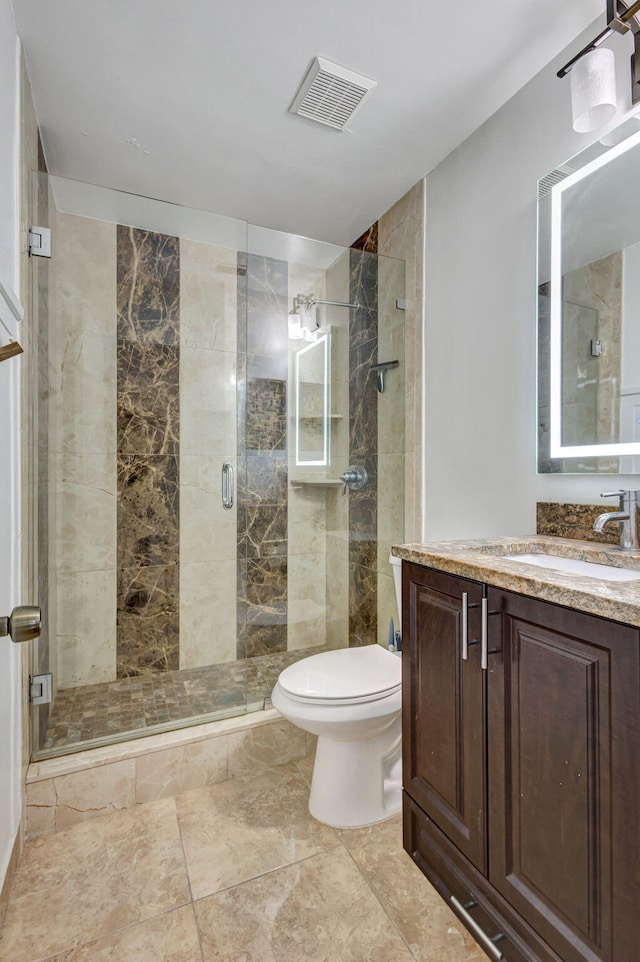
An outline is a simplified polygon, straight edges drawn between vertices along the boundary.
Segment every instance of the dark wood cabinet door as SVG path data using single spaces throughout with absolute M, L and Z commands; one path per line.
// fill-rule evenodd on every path
M 470 860 L 483 872 L 486 865 L 485 842 L 485 781 L 484 673 L 480 668 L 480 645 L 470 644 L 468 661 L 461 658 L 463 591 L 468 595 L 468 636 L 472 642 L 480 637 L 480 604 L 483 592 L 482 584 L 403 562 L 403 782 L 405 790 L 423 810 Z
M 490 587 L 489 609 L 503 614 L 491 619 L 491 643 L 502 650 L 490 656 L 488 684 L 489 881 L 565 962 L 638 962 L 640 955 L 639 817 L 640 771 L 639 631 L 630 627 Z

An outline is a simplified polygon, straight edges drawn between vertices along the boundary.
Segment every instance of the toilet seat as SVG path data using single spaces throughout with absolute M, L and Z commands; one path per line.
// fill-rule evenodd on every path
M 362 647 L 334 650 L 309 657 L 286 668 L 279 676 L 278 684 L 291 700 L 306 704 L 327 705 L 354 705 L 383 699 L 399 691 L 401 687 L 401 660 L 375 643 Z

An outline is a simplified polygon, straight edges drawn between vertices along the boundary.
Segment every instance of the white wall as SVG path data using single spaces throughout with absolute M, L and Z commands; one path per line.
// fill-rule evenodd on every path
M 621 385 L 622 389 L 637 388 L 640 384 L 640 309 L 640 243 L 625 248 L 623 254 L 622 326 L 622 380 Z
M 536 181 L 596 138 L 576 135 L 572 130 L 568 81 L 556 79 L 556 70 L 596 34 L 601 25 L 595 24 L 427 176 L 425 339 L 425 536 L 427 540 L 534 533 L 536 500 L 596 503 L 601 491 L 640 484 L 640 478 L 536 476 Z
M 10 0 L 0 0 L 0 282 L 15 293 L 18 289 L 18 145 L 19 141 L 18 82 L 18 40 Z M 2 470 L 0 474 L 0 615 L 7 615 L 14 605 L 20 604 L 19 534 L 20 530 L 19 427 L 19 360 L 11 359 L 0 364 L 0 449 L 2 453 Z M 0 639 L 0 887 L 3 880 L 18 828 L 22 804 L 20 719 L 21 713 L 21 650 L 8 639 Z M 18 337 L 18 326 L 3 298 L 0 294 L 0 343 L 5 344 L 9 336 Z

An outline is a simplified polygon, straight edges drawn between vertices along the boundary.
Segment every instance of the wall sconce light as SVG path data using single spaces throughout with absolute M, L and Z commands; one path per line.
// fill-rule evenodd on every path
M 316 305 L 324 305 L 349 308 L 350 309 L 359 309 L 360 304 L 326 300 L 315 298 L 313 294 L 308 296 L 299 294 L 293 298 L 293 307 L 288 316 L 288 337 L 293 340 L 302 339 L 310 341 L 316 338 L 320 329 L 315 310 Z
M 636 17 L 640 12 L 640 0 L 632 3 L 627 0 L 606 0 L 607 28 L 566 64 L 557 74 L 560 79 L 570 73 L 573 128 L 580 133 L 590 132 L 603 126 L 614 117 L 617 107 L 615 71 L 615 59 L 613 51 L 607 48 L 600 49 L 603 42 L 615 32 L 623 34 L 633 31 L 635 48 L 631 60 L 631 99 L 633 104 L 640 102 L 640 23 Z

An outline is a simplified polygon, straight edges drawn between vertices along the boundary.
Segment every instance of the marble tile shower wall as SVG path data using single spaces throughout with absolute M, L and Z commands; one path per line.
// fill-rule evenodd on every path
M 402 536 L 391 532 L 398 507 L 387 498 L 387 482 L 400 467 L 394 443 L 401 447 L 401 425 L 391 411 L 393 391 L 402 399 L 401 379 L 389 379 L 383 409 L 369 367 L 402 342 L 402 317 L 393 310 L 401 290 L 386 293 L 376 254 L 349 250 L 328 271 L 188 240 L 58 213 L 50 322 L 49 507 L 54 544 L 50 574 L 52 621 L 57 623 L 52 668 L 62 689 L 164 670 L 186 669 L 313 646 L 373 643 L 393 590 L 386 559 L 388 544 Z M 287 337 L 287 311 L 296 292 L 361 303 L 359 312 L 327 308 L 321 320 L 332 327 L 332 411 L 350 416 L 333 421 L 331 477 L 353 463 L 364 463 L 372 479 L 366 490 L 343 498 L 337 488 L 290 489 L 291 345 Z M 220 497 L 220 466 L 225 459 L 237 463 L 237 509 L 224 512 Z
M 288 262 L 268 257 L 241 253 L 238 257 L 238 486 L 238 556 L 237 657 L 242 658 L 287 650 L 288 592 L 288 487 L 287 420 L 288 339 L 287 330 L 288 298 Z
M 51 645 L 51 670 L 58 685 L 63 688 L 115 680 L 116 658 L 116 608 L 117 584 L 116 536 L 117 522 L 116 471 L 116 225 L 57 212 L 50 210 L 56 240 L 54 255 L 49 266 L 49 310 L 40 295 L 41 342 L 48 344 L 48 371 L 43 376 L 43 384 L 48 384 L 48 401 L 41 405 L 42 424 L 48 435 L 46 490 L 41 487 L 39 517 L 48 526 L 49 556 L 44 580 L 48 581 L 48 614 Z
M 353 646 L 377 642 L 377 596 L 378 588 L 377 565 L 378 543 L 378 395 L 375 378 L 370 367 L 378 362 L 378 255 L 352 249 L 350 253 L 349 301 L 361 305 L 350 313 L 349 346 L 349 465 L 363 465 L 369 476 L 368 484 L 359 491 L 349 491 L 349 643 Z
M 178 238 L 122 226 L 117 227 L 117 444 L 118 466 L 117 560 L 118 570 L 117 632 L 117 677 L 179 668 L 180 388 L 180 255 Z
M 45 578 L 50 593 L 51 669 L 61 689 L 94 684 L 163 669 L 192 668 L 236 659 L 236 512 L 224 512 L 220 503 L 220 463 L 236 455 L 236 251 L 54 212 L 56 239 L 48 317 L 48 417 L 45 426 L 51 448 L 44 456 L 49 476 L 47 490 L 41 490 L 40 519 L 47 518 L 52 545 Z
M 306 650 L 327 644 L 327 628 L 331 601 L 327 591 L 328 570 L 327 543 L 329 520 L 328 508 L 335 490 L 313 485 L 296 486 L 292 483 L 307 471 L 316 472 L 318 468 L 304 469 L 296 465 L 294 404 L 290 403 L 288 410 L 289 443 L 288 448 L 289 477 L 291 482 L 288 509 L 288 563 L 287 582 L 288 618 L 287 647 L 289 651 Z M 327 299 L 327 272 L 324 268 L 289 262 L 288 270 L 289 305 L 297 294 L 313 295 L 322 299 Z M 289 348 L 289 399 L 295 398 L 295 355 L 300 343 L 292 341 Z M 330 308 L 320 308 L 322 325 L 331 324 L 333 344 L 335 344 L 334 316 L 330 315 Z M 332 450 L 335 446 L 337 425 L 343 426 L 344 422 L 334 418 L 331 438 Z M 333 411 L 338 411 L 336 396 L 331 398 Z M 346 629 L 339 644 L 345 645 Z M 336 473 L 329 467 L 325 470 L 334 477 Z M 332 382 L 335 368 L 332 364 Z
M 180 350 L 180 409 L 181 413 L 180 462 L 180 669 L 193 669 L 214 663 L 233 662 L 236 657 L 236 604 L 237 550 L 236 511 L 223 509 L 221 501 L 220 472 L 223 461 L 235 463 L 237 440 L 236 382 L 237 372 L 237 252 L 228 248 L 182 239 L 180 246 L 181 345 Z

